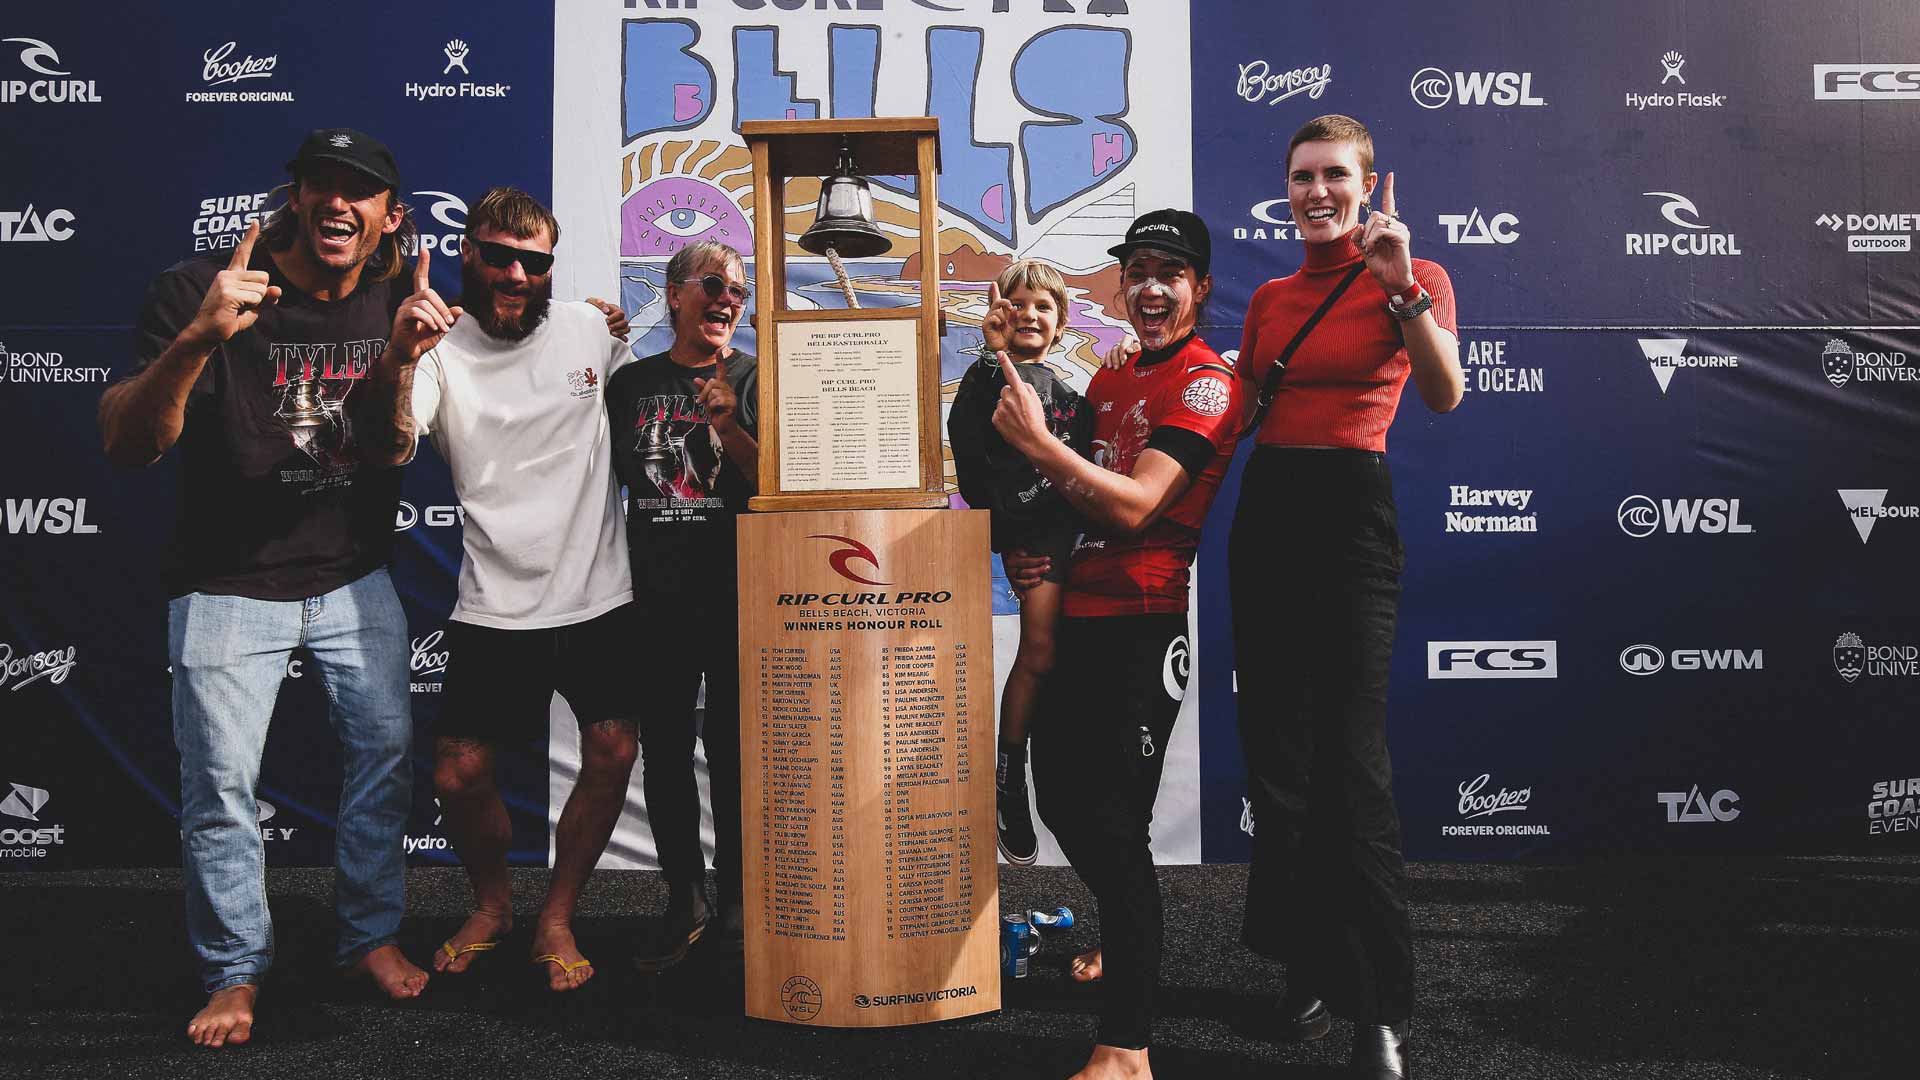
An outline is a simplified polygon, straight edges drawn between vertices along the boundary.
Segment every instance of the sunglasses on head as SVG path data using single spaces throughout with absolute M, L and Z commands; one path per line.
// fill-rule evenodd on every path
M 744 305 L 751 298 L 751 290 L 747 285 L 730 283 L 719 274 L 710 273 L 698 278 L 685 278 L 680 280 L 679 284 L 698 284 L 702 286 L 709 299 L 720 299 L 723 294 L 734 302 Z
M 505 269 L 517 260 L 528 276 L 537 277 L 546 274 L 552 267 L 555 257 L 552 253 L 519 248 L 496 242 L 486 241 L 474 241 L 475 246 L 481 259 L 486 265 L 498 269 Z

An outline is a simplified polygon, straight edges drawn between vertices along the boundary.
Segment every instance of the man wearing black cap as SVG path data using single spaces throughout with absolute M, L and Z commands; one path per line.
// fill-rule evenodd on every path
M 1229 464 L 1242 411 L 1238 378 L 1195 332 L 1209 290 L 1210 235 L 1202 219 L 1185 211 L 1159 210 L 1139 217 L 1111 253 L 1122 263 L 1119 296 L 1143 350 L 1116 369 L 1101 369 L 1089 384 L 1085 400 L 1094 417 L 1091 462 L 1050 434 L 1035 392 L 1010 369 L 993 418 L 996 429 L 1065 495 L 1089 526 L 1072 556 L 1053 673 L 1030 741 L 1038 812 L 1099 905 L 1102 948 L 1075 958 L 1072 975 L 1078 981 L 1105 980 L 1098 1043 L 1081 1078 L 1148 1076 L 1147 1057 L 1163 930 L 1149 831 L 1164 754 L 1186 688 L 1188 581 L 1203 519 Z M 1017 587 L 1038 582 L 1047 560 L 1008 553 L 1004 558 Z
M 362 402 L 407 288 L 399 243 L 413 228 L 397 196 L 400 180 L 392 153 L 357 130 L 331 129 L 311 132 L 291 162 L 287 201 L 261 228 L 256 222 L 229 257 L 206 256 L 170 267 L 151 285 L 137 321 L 134 372 L 105 391 L 99 408 L 105 451 L 114 464 L 142 467 L 181 445 L 181 513 L 165 562 L 174 731 L 181 758 L 181 823 L 188 931 L 210 1000 L 188 1025 L 189 1038 L 206 1047 L 249 1041 L 256 994 L 273 956 L 256 791 L 269 722 L 292 649 L 307 649 L 329 695 L 345 771 L 336 837 L 338 940 L 335 961 L 397 1000 L 418 996 L 428 979 L 394 944 L 404 902 L 403 833 L 411 804 L 411 737 L 405 616 L 387 574 L 400 473 L 371 461 L 364 449 L 394 441 L 390 416 Z

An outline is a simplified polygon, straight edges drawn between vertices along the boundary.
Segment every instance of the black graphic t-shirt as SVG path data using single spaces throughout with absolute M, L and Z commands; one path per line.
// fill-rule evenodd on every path
M 736 516 L 745 511 L 752 492 L 743 473 L 727 458 L 698 401 L 694 380 L 713 378 L 717 367 L 683 368 L 664 351 L 623 367 L 609 379 L 605 393 L 613 442 L 613 465 L 627 496 L 627 532 L 636 600 L 711 591 L 716 581 L 731 587 L 736 580 Z M 727 377 L 738 398 L 737 424 L 757 438 L 757 363 L 754 355 L 735 349 L 727 360 Z
M 991 423 L 1005 381 L 997 359 L 984 358 L 969 366 L 963 376 L 948 413 L 948 436 L 961 495 L 971 508 L 991 511 L 991 546 L 996 553 L 1023 546 L 1026 541 L 1077 524 L 1076 516 L 1062 495 L 1021 454 L 1011 448 Z M 1014 370 L 1036 391 L 1050 432 L 1083 457 L 1089 453 L 1093 416 L 1081 397 L 1045 363 L 1018 363 Z
M 320 596 L 387 564 L 391 553 L 400 469 L 363 465 L 345 403 L 384 351 L 394 313 L 407 292 L 405 278 L 376 282 L 364 277 L 354 291 L 338 301 L 320 301 L 301 291 L 275 267 L 264 245 L 256 249 L 250 269 L 265 270 L 282 292 L 278 302 L 263 309 L 256 323 L 213 352 L 190 393 L 178 446 L 181 457 L 180 517 L 163 568 L 170 597 L 200 592 L 284 601 Z M 182 262 L 166 271 L 150 286 L 135 328 L 135 375 L 159 358 L 194 317 L 227 253 Z

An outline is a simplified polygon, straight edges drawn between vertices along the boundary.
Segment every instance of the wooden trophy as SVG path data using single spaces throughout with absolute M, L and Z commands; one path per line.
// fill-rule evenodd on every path
M 759 387 L 760 494 L 739 523 L 741 761 L 747 1015 L 783 1022 L 841 1027 L 898 1026 L 972 1015 L 1000 1008 L 988 515 L 948 509 L 941 460 L 937 228 L 937 120 L 904 118 L 743 123 L 753 162 Z M 796 241 L 802 250 L 828 259 L 847 308 L 789 308 L 785 184 L 794 176 L 823 177 L 814 226 Z M 920 302 L 907 307 L 861 307 L 843 261 L 918 251 Z M 871 193 L 855 170 L 918 177 L 918 249 L 874 225 Z M 902 295 L 892 273 L 876 287 Z

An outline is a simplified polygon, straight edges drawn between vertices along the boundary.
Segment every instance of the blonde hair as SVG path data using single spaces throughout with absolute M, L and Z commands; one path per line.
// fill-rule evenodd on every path
M 523 240 L 534 240 L 543 227 L 547 230 L 553 247 L 557 248 L 560 237 L 559 224 L 551 211 L 529 194 L 518 189 L 503 186 L 490 189 L 483 194 L 467 215 L 466 236 L 471 237 L 482 228 L 505 233 Z
M 1057 347 L 1064 338 L 1069 307 L 1066 284 L 1060 272 L 1049 264 L 1037 260 L 1026 259 L 1013 262 L 998 275 L 995 283 L 1002 298 L 1008 298 L 1016 290 L 1021 288 L 1050 294 L 1055 303 L 1058 314 L 1054 340 L 1049 344 L 1049 348 Z

